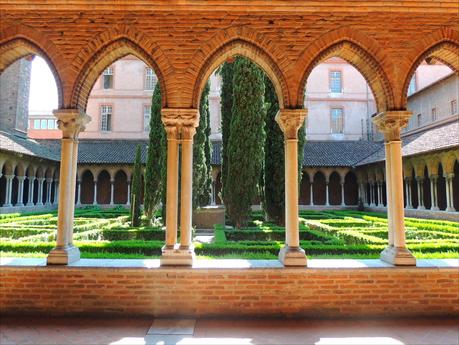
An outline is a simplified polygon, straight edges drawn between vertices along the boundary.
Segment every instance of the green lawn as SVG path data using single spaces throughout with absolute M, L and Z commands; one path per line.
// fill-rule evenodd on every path
M 387 243 L 387 220 L 385 214 L 353 211 L 305 211 L 300 213 L 300 241 L 308 256 L 319 258 L 378 258 L 380 253 Z M 121 208 L 109 209 L 86 208 L 75 210 L 74 242 L 79 247 L 83 258 L 156 258 L 160 255 L 165 235 L 161 224 L 134 228 L 129 226 L 129 217 L 127 211 Z M 279 250 L 284 244 L 285 233 L 284 228 L 263 221 L 262 212 L 254 212 L 252 221 L 247 228 L 237 230 L 219 225 L 215 226 L 215 242 L 210 244 L 195 243 L 195 252 L 198 257 L 219 258 L 275 259 Z M 57 214 L 53 213 L 17 214 L 0 215 L 0 255 L 5 256 L 44 257 L 54 247 L 57 222 Z M 419 258 L 459 258 L 459 222 L 406 218 L 405 222 L 408 248 Z

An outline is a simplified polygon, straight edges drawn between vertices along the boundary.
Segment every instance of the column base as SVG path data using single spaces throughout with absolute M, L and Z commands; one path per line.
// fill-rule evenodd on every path
M 18 203 L 14 206 L 18 207 L 22 207 L 25 205 L 22 203 Z
M 193 245 L 187 248 L 181 248 L 177 243 L 173 248 L 169 248 L 165 246 L 162 249 L 162 254 L 160 258 L 160 266 L 192 266 L 195 256 L 194 249 Z
M 423 206 L 419 206 L 418 205 L 417 210 L 425 210 L 427 209 Z
M 448 207 L 448 209 L 447 207 L 445 211 L 448 212 L 456 212 L 455 208 L 451 207 Z
M 406 266 L 416 266 L 416 259 L 410 251 L 406 248 L 396 247 L 392 246 L 388 246 L 380 253 L 380 259 L 385 262 L 395 265 Z
M 78 248 L 72 245 L 66 248 L 59 248 L 57 247 L 51 250 L 47 258 L 47 265 L 66 265 L 74 262 L 80 260 L 80 252 Z
M 292 247 L 284 246 L 280 251 L 278 257 L 280 262 L 285 266 L 290 266 L 303 267 L 307 266 L 307 258 L 303 249 L 299 247 Z
M 429 210 L 434 211 L 439 211 L 440 210 L 439 207 L 431 207 L 431 209 Z

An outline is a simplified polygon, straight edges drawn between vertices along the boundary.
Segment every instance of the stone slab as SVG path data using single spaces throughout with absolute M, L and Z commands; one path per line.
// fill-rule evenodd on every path
M 149 335 L 193 335 L 196 323 L 196 319 L 187 319 L 159 318 L 154 320 L 150 328 L 147 333 Z

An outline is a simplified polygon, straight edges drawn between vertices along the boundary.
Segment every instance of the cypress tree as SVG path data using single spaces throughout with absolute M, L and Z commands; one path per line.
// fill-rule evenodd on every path
M 264 101 L 264 73 L 254 64 L 247 59 L 238 57 L 234 63 L 233 88 L 233 98 L 232 115 L 230 129 L 231 134 L 228 141 L 228 165 L 225 198 L 225 203 L 230 221 L 238 228 L 246 225 L 250 215 L 252 202 L 257 192 L 257 185 L 259 181 L 264 157 L 264 149 L 265 135 L 264 124 L 266 112 Z
M 153 92 L 151 109 L 149 141 L 146 166 L 145 181 L 144 206 L 146 217 L 151 220 L 161 200 L 163 186 L 166 182 L 162 178 L 162 166 L 165 162 L 166 148 L 164 139 L 166 135 L 164 126 L 161 120 L 161 96 L 159 83 L 157 83 Z
M 270 79 L 266 76 L 265 81 L 265 100 L 267 111 L 265 126 L 266 136 L 264 158 L 264 201 L 263 206 L 265 213 L 266 219 L 279 225 L 283 225 L 285 221 L 285 183 L 284 160 L 284 138 L 283 133 L 279 126 L 275 120 L 275 116 L 279 110 L 279 106 L 277 96 L 273 85 Z
M 140 145 L 137 145 L 136 150 L 135 160 L 134 167 L 132 182 L 131 191 L 131 226 L 136 227 L 140 225 L 140 219 L 141 213 L 140 209 L 141 199 L 141 183 L 142 185 L 141 176 L 141 168 L 142 170 L 141 161 L 141 150 Z
M 194 135 L 193 156 L 193 208 L 206 205 L 210 198 L 209 191 L 207 187 L 210 173 L 207 163 L 206 150 L 206 145 L 208 145 L 208 132 L 207 127 L 209 107 L 208 98 L 210 88 L 209 83 L 207 83 L 202 93 L 200 103 L 200 115 L 199 126 L 196 130 L 196 134 Z
M 212 168 L 211 164 L 212 150 L 212 144 L 210 138 L 211 132 L 210 117 L 210 113 L 209 100 L 207 95 L 207 99 L 206 103 L 207 105 L 206 118 L 206 127 L 205 136 L 206 140 L 204 149 L 205 153 L 207 172 L 207 177 L 206 182 L 204 188 L 204 193 L 201 199 L 201 205 L 208 205 L 211 203 L 212 183 Z M 210 84 L 209 89 L 210 91 Z
M 222 134 L 221 171 L 222 193 L 222 198 L 225 205 L 227 204 L 225 195 L 227 186 L 228 158 L 228 144 L 230 136 L 230 127 L 232 114 L 233 96 L 233 62 L 225 62 L 222 66 L 219 73 L 220 73 L 222 81 L 221 90 L 221 130 Z

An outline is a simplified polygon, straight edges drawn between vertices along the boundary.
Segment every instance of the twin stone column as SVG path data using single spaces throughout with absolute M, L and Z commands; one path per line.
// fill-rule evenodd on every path
M 61 152 L 60 175 L 59 179 L 60 183 L 59 193 L 58 220 L 57 230 L 56 247 L 51 250 L 47 258 L 47 264 L 68 264 L 80 259 L 80 254 L 79 249 L 73 245 L 73 232 L 75 197 L 75 190 L 77 170 L 78 140 L 78 136 L 80 132 L 84 131 L 85 125 L 89 122 L 90 117 L 76 109 L 61 109 L 54 111 L 54 115 L 58 120 L 58 127 L 62 131 L 63 137 L 61 141 Z
M 373 121 L 378 129 L 384 134 L 385 142 L 386 164 L 386 179 L 388 230 L 388 245 L 381 254 L 380 259 L 395 265 L 416 265 L 416 259 L 406 247 L 406 242 L 404 220 L 403 178 L 402 154 L 400 134 L 400 130 L 408 124 L 408 121 L 411 116 L 411 112 L 405 111 L 387 111 L 374 116 Z

